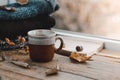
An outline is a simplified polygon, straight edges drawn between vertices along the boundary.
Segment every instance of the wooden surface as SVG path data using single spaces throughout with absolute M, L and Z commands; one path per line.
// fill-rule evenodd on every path
M 18 54 L 16 50 L 12 51 L 4 51 L 0 52 L 0 54 L 3 53 L 5 53 L 7 57 L 17 59 L 21 61 L 23 61 L 29 63 L 32 67 L 29 69 L 25 69 L 10 63 L 9 61 L 0 62 L 0 80 L 120 80 L 120 75 L 119 77 L 120 71 L 120 59 L 118 58 L 108 56 L 111 55 L 119 55 L 120 52 L 115 52 L 111 51 L 103 50 L 99 52 L 95 55 L 93 56 L 91 60 L 86 62 L 87 63 L 79 63 L 72 61 L 71 61 L 69 57 L 63 56 L 56 54 L 55 55 L 53 60 L 49 62 L 44 63 L 40 63 L 34 62 L 30 60 L 29 55 L 24 55 Z M 87 43 L 81 43 L 79 44 L 84 46 L 84 51 L 86 50 L 87 53 L 101 50 L 101 43 L 102 45 L 101 41 L 99 46 L 97 41 L 97 44 L 96 42 L 91 43 L 87 41 Z M 55 68 L 57 64 L 59 65 L 60 69 L 57 75 L 47 76 L 46 77 L 45 73 L 48 69 Z M 68 38 L 66 39 L 64 38 L 65 41 L 68 42 L 68 43 L 66 46 L 68 45 L 70 40 Z M 97 45 L 97 48 L 94 46 Z M 90 49 L 86 49 L 89 48 L 90 46 Z M 81 40 L 80 42 L 82 42 Z M 85 42 L 84 40 L 83 42 Z M 72 41 L 71 43 L 73 43 Z
M 19 55 L 13 52 L 11 54 L 8 52 L 6 52 L 7 55 L 12 57 L 15 58 L 17 57 L 17 59 L 30 63 L 32 67 L 31 69 L 25 69 L 14 65 L 6 61 L 4 62 L 0 62 L 0 75 L 2 79 L 3 80 L 120 80 L 120 75 L 119 77 L 120 71 L 120 59 L 113 58 L 111 57 L 104 56 L 98 55 L 101 54 L 106 54 L 108 53 L 104 53 L 105 49 L 104 51 L 99 53 L 96 55 L 95 54 L 92 58 L 93 61 L 88 61 L 85 63 L 77 63 L 72 61 L 67 57 L 55 54 L 53 61 L 45 63 L 39 63 L 33 62 L 30 60 L 28 55 Z M 50 69 L 48 68 L 54 68 L 56 66 L 56 62 L 59 66 L 60 68 L 60 72 L 59 70 L 58 75 L 48 76 L 45 75 L 46 70 Z

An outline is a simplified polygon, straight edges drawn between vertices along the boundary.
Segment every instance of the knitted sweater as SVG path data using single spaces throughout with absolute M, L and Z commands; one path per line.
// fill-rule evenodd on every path
M 16 20 L 25 19 L 29 18 L 34 17 L 40 14 L 50 14 L 57 10 L 59 7 L 56 1 L 57 0 L 29 0 L 28 4 L 24 5 L 20 5 L 16 3 L 13 3 L 5 6 L 11 7 L 15 7 L 16 9 L 16 11 L 14 12 L 7 11 L 0 9 L 0 20 Z

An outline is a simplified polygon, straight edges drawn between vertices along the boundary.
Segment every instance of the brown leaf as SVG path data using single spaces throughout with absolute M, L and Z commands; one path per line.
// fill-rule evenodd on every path
M 10 43 L 11 42 L 9 38 L 6 37 L 5 39 L 6 43 Z
M 78 62 L 86 62 L 87 61 L 89 57 L 87 57 L 87 54 L 79 53 L 73 52 L 72 54 L 71 52 L 70 59 L 72 59 Z
M 26 39 L 23 37 L 22 36 L 21 42 L 24 43 L 26 42 Z
M 8 46 L 15 46 L 15 44 L 16 43 L 12 42 L 7 43 L 10 45 Z

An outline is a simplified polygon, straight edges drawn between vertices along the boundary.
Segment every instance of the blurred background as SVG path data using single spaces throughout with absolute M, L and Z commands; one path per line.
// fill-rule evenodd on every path
M 57 23 L 55 27 L 59 29 L 61 29 L 73 31 L 89 34 L 100 36 L 102 36 L 108 38 L 116 39 L 120 40 L 120 0 L 58 0 L 60 7 L 60 9 L 55 13 L 54 14 L 55 19 L 56 17 L 56 21 Z

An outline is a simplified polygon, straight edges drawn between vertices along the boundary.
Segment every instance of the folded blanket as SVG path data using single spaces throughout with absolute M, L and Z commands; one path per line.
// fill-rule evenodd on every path
M 7 11 L 0 9 L 0 20 L 14 20 L 25 19 L 29 18 L 34 17 L 40 14 L 50 14 L 57 10 L 59 7 L 56 1 L 57 0 L 29 0 L 28 4 L 26 5 L 20 5 L 16 3 L 10 4 L 5 6 L 10 7 L 15 7 L 16 9 L 16 11 L 14 12 Z

